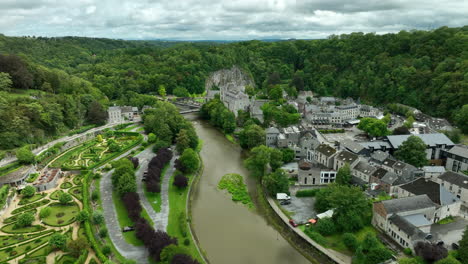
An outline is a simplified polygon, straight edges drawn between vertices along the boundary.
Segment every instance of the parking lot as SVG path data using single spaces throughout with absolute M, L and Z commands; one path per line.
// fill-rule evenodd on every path
M 288 205 L 279 205 L 282 207 L 286 210 L 293 213 L 292 218 L 298 224 L 307 222 L 310 218 L 315 218 L 316 214 L 314 210 L 315 198 L 310 197 L 298 198 L 294 196 L 292 196 L 290 201 L 292 202 Z
M 434 237 L 434 241 L 443 241 L 445 245 L 448 249 L 452 249 L 451 247 L 452 243 L 458 243 L 462 236 L 465 229 L 468 224 L 468 221 L 465 219 L 457 217 L 455 222 L 450 223 L 442 225 L 438 224 L 431 225 L 431 233 Z

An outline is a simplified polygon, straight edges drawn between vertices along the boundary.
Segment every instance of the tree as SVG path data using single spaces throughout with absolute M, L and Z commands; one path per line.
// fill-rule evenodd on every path
M 468 134 L 468 104 L 466 104 L 461 107 L 461 108 L 455 115 L 454 117 L 455 123 L 461 130 L 463 133 Z
M 79 212 L 77 216 L 77 221 L 80 222 L 84 222 L 88 220 L 90 216 L 89 212 L 87 210 L 83 210 Z
M 411 134 L 408 128 L 404 126 L 400 126 L 402 127 L 398 127 L 394 129 L 393 134 L 394 135 L 407 135 Z
M 66 246 L 67 240 L 67 236 L 59 233 L 54 233 L 49 240 L 49 246 L 53 249 L 59 249 L 64 250 Z
M 98 125 L 102 125 L 107 121 L 108 115 L 107 111 L 105 111 L 102 105 L 98 102 L 96 101 L 92 101 L 88 108 L 87 117 L 87 118 L 90 123 Z
M 419 241 L 415 246 L 414 250 L 416 255 L 422 257 L 426 262 L 431 263 L 432 263 L 445 258 L 448 256 L 448 251 L 445 247 L 434 244 L 427 242 Z
M 36 190 L 33 186 L 30 185 L 26 186 L 23 190 L 22 188 L 21 193 L 24 197 L 29 197 L 27 198 L 34 196 L 34 195 L 36 191 Z
M 132 192 L 136 192 L 137 187 L 134 173 L 124 173 L 124 174 L 120 176 L 117 184 L 116 189 L 120 196 L 122 196 L 126 193 Z
M 426 150 L 426 146 L 422 139 L 416 136 L 409 136 L 400 146 L 395 153 L 395 157 L 412 165 L 419 168 L 420 167 L 427 165 Z
M 188 255 L 182 254 L 178 254 L 173 257 L 171 262 L 169 263 L 172 264 L 199 264 L 199 262 L 195 260 L 194 260 Z
M 32 152 L 29 147 L 25 146 L 17 150 L 16 154 L 17 160 L 24 164 L 31 164 L 35 162 L 35 156 Z
M 153 133 L 149 133 L 148 136 L 148 142 L 151 143 L 155 143 L 157 139 L 156 135 Z
M 283 96 L 283 90 L 280 85 L 275 85 L 274 87 L 269 90 L 269 98 L 272 100 L 278 100 L 282 98 Z
M 382 121 L 386 123 L 388 125 L 391 121 L 391 115 L 392 114 L 388 113 L 382 118 Z
M 60 192 L 59 198 L 58 196 L 59 200 L 59 201 L 62 205 L 66 205 L 70 203 L 73 199 L 71 195 L 67 193 L 63 192 L 61 194 Z
M 31 226 L 32 223 L 35 219 L 34 215 L 32 213 L 26 212 L 27 213 L 23 213 L 17 217 L 19 218 L 18 219 L 15 225 L 15 227 L 21 228 L 22 227 Z
M 357 249 L 358 245 L 358 243 L 357 239 L 355 235 L 351 233 L 344 233 L 342 237 L 343 237 L 343 242 L 348 249 L 353 252 Z
M 356 251 L 356 259 L 359 263 L 363 263 L 376 264 L 384 262 L 392 257 L 391 251 L 386 248 L 379 242 L 374 233 L 367 233 L 364 239 L 359 246 Z
M 364 131 L 373 137 L 379 137 L 383 136 L 388 135 L 388 132 L 387 125 L 384 121 L 373 118 L 362 118 L 359 123 L 358 128 Z
M 173 94 L 178 97 L 189 97 L 190 95 L 187 89 L 183 87 L 177 87 L 173 90 Z
M 415 121 L 414 117 L 411 114 L 404 123 L 403 126 L 409 129 L 413 127 L 413 124 Z
M 104 142 L 103 141 L 103 138 L 101 134 L 100 134 L 96 136 L 96 141 L 100 143 Z
M 283 159 L 283 163 L 289 163 L 293 161 L 295 157 L 295 153 L 294 150 L 287 148 L 282 148 L 281 150 Z
M 270 150 L 267 146 L 263 145 L 259 145 L 261 146 L 255 147 L 251 150 L 250 155 L 245 161 L 245 165 L 250 172 L 255 176 L 259 178 L 262 178 L 265 173 L 267 164 L 270 162 Z
M 253 124 L 248 126 L 241 131 L 239 135 L 239 142 L 242 148 L 249 149 L 253 148 L 260 145 L 265 144 L 265 133 L 264 129 L 257 125 Z
M 186 248 L 176 245 L 172 244 L 170 245 L 169 245 L 162 250 L 160 256 L 160 260 L 164 263 L 171 263 L 172 260 L 174 256 L 180 254 L 189 255 L 189 253 Z
M 340 185 L 350 185 L 351 183 L 352 176 L 351 175 L 351 171 L 350 167 L 348 163 L 346 163 L 343 167 L 339 169 L 336 178 L 336 183 Z
M 92 220 L 93 224 L 98 225 L 102 224 L 104 221 L 104 217 L 102 211 L 93 211 L 92 216 Z
M 0 91 L 6 91 L 8 92 L 12 88 L 13 82 L 12 82 L 10 74 L 5 72 L 0 72 Z
M 180 175 L 175 176 L 174 179 L 173 185 L 179 188 L 180 189 L 182 189 L 188 186 L 188 178 L 186 176 L 182 175 L 178 174 Z
M 86 250 L 89 246 L 89 245 L 86 239 L 82 237 L 78 237 L 76 240 L 72 240 L 68 242 L 67 247 L 68 250 L 73 257 L 77 258 L 82 254 L 83 250 Z
M 163 97 L 167 96 L 166 95 L 166 89 L 164 85 L 159 85 L 158 90 L 158 94 Z
M 464 231 L 461 239 L 459 242 L 459 247 L 458 254 L 459 252 L 459 257 L 462 263 L 468 263 L 468 227 L 466 227 Z
M 39 213 L 39 217 L 42 219 L 47 217 L 51 214 L 51 210 L 50 207 L 45 207 L 41 208 L 41 209 Z
M 181 129 L 178 134 L 176 138 L 176 148 L 179 153 L 183 153 L 184 150 L 190 147 L 190 139 L 187 130 L 183 129 Z
M 185 149 L 183 153 L 180 157 L 180 161 L 182 165 L 184 168 L 185 172 L 189 173 L 193 173 L 197 171 L 200 165 L 200 161 L 198 155 L 193 149 L 189 148 Z
M 288 178 L 286 174 L 283 170 L 279 169 L 278 169 L 274 172 L 269 174 L 264 177 L 263 178 L 262 182 L 270 196 L 274 196 L 278 193 L 289 193 L 289 182 Z
M 270 162 L 269 162 L 272 169 L 272 170 L 276 170 L 280 168 L 283 164 L 283 154 L 281 150 L 274 148 L 270 148 Z
M 318 221 L 315 226 L 315 228 L 317 231 L 319 233 L 324 236 L 329 236 L 335 233 L 336 231 L 336 227 L 332 219 L 327 217 L 328 218 L 323 218 Z

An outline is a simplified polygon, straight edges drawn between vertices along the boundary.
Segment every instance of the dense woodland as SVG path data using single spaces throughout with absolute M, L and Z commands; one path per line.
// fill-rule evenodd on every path
M 460 114 L 460 110 L 468 101 L 468 26 L 460 28 L 441 28 L 431 31 L 402 31 L 396 34 L 381 35 L 357 33 L 335 36 L 320 40 L 296 40 L 272 42 L 252 41 L 228 43 L 189 43 L 130 41 L 72 37 L 57 38 L 15 37 L 0 36 L 0 149 L 10 149 L 24 145 L 44 142 L 47 138 L 84 125 L 103 123 L 106 117 L 102 110 L 112 103 L 140 106 L 155 104 L 155 99 L 149 94 L 157 94 L 163 87 L 169 95 L 175 92 L 195 94 L 203 94 L 205 80 L 210 72 L 237 64 L 251 74 L 256 84 L 253 94 L 261 92 L 271 96 L 269 87 L 280 83 L 289 94 L 294 94 L 291 90 L 310 90 L 319 95 L 332 95 L 342 97 L 350 97 L 376 105 L 398 102 L 415 107 L 429 114 L 454 120 L 463 125 L 468 113 Z

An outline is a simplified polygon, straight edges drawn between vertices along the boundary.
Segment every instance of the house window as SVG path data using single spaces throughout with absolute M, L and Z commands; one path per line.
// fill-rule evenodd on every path
M 305 177 L 304 180 L 304 184 L 307 184 L 307 177 Z
M 312 181 L 313 179 L 313 183 L 311 184 L 315 185 L 315 180 L 317 179 L 313 178 Z

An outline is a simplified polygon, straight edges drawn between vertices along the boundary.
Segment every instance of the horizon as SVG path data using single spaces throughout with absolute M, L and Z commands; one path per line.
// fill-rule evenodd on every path
M 133 40 L 192 41 L 243 41 L 254 40 L 323 39 L 331 35 L 338 35 L 356 32 L 381 34 L 394 33 L 404 30 L 431 30 L 442 26 L 460 27 L 468 24 L 468 18 L 465 11 L 468 10 L 468 2 L 453 0 L 443 2 L 432 0 L 430 2 L 417 0 L 408 3 L 397 0 L 379 1 L 370 1 L 350 3 L 342 0 L 327 1 L 309 0 L 260 0 L 254 2 L 241 0 L 224 3 L 208 0 L 198 1 L 186 0 L 175 3 L 154 3 L 148 0 L 143 0 L 136 2 L 123 2 L 116 0 L 106 0 L 102 1 L 92 0 L 76 1 L 66 0 L 58 2 L 54 0 L 5 0 L 0 3 L 0 13 L 4 19 L 0 23 L 0 31 L 9 36 L 34 36 L 52 37 L 69 36 Z

